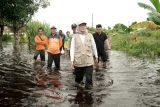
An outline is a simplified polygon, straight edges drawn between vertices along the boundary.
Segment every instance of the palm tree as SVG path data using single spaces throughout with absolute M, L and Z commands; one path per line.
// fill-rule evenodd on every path
M 150 0 L 150 1 L 153 5 L 153 7 L 147 4 L 139 2 L 138 5 L 143 8 L 148 10 L 151 12 L 148 12 L 148 16 L 147 20 L 155 22 L 156 24 L 160 24 L 160 1 L 158 0 Z

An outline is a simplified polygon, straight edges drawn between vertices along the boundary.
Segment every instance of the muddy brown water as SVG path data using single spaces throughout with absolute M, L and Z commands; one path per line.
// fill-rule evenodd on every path
M 0 71 L 3 71 L 6 69 L 6 72 L 16 72 L 16 74 L 12 73 L 7 73 L 9 74 L 3 76 L 4 72 L 1 72 L 0 96 L 0 107 L 160 107 L 160 59 L 153 60 L 139 59 L 131 57 L 126 54 L 122 52 L 116 51 L 111 51 L 110 61 L 108 69 L 102 70 L 98 72 L 94 72 L 93 76 L 94 86 L 92 90 L 78 89 L 74 86 L 74 76 L 71 70 L 69 60 L 64 58 L 62 55 L 61 60 L 61 69 L 60 73 L 54 73 L 47 75 L 43 74 L 43 70 L 45 70 L 45 66 L 42 70 L 33 70 L 33 65 L 32 67 L 33 62 L 32 57 L 33 59 L 33 52 L 29 53 L 29 51 L 23 51 L 28 49 L 26 46 L 22 47 L 22 55 L 25 60 L 22 64 L 18 65 L 11 65 L 12 59 L 11 61 L 10 57 L 5 59 L 4 57 L 7 57 L 6 53 L 11 53 L 12 49 L 12 45 L 6 45 L 4 49 L 5 54 L 1 54 L 0 67 L 4 67 Z M 38 77 L 38 81 L 34 78 Z M 23 75 L 20 73 L 25 72 Z M 10 66 L 6 65 L 10 63 Z M 13 77 L 8 79 L 7 77 Z

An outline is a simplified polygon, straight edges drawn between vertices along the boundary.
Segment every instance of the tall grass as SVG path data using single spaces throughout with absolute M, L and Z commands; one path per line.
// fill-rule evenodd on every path
M 131 38 L 131 35 L 129 34 L 118 34 L 114 36 L 112 36 L 112 44 L 113 49 L 118 50 L 124 51 L 130 54 L 131 55 L 135 56 L 140 57 L 155 58 L 160 57 L 160 30 L 151 30 L 145 29 L 147 30 L 138 31 L 137 33 L 138 35 L 137 40 L 133 40 L 129 38 Z

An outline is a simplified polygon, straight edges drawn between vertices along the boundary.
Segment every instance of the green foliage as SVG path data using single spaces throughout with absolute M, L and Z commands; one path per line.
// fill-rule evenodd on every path
M 139 2 L 138 5 L 143 8 L 153 12 L 156 11 L 155 8 L 154 8 L 151 6 L 147 4 Z
M 42 7 L 43 8 L 47 7 L 49 4 L 49 0 L 24 0 L 26 1 L 22 0 L 0 0 L 0 26 L 2 31 L 0 35 L 2 38 L 4 26 L 8 26 L 8 27 L 12 28 L 12 30 L 14 34 L 14 40 L 15 38 L 14 46 L 15 44 L 14 50 L 18 51 L 19 41 L 20 35 L 18 35 L 22 32 L 20 30 L 24 27 L 25 27 L 29 20 L 31 20 L 31 19 L 35 12 L 37 12 L 38 9 Z M 0 47 L 2 50 L 2 43 L 0 43 Z
M 117 32 L 120 33 L 129 33 L 130 31 L 130 29 L 126 26 L 123 24 L 119 23 L 115 25 L 112 30 Z
M 87 27 L 88 32 L 93 34 L 96 30 L 93 26 L 93 28 L 91 27 Z
M 44 29 L 44 33 L 45 35 L 49 35 L 50 33 L 50 28 L 49 24 L 45 23 L 42 23 L 38 21 L 31 21 L 27 24 L 26 28 L 26 32 L 27 36 L 29 36 L 34 37 L 37 33 L 39 27 L 40 29 L 40 27 Z
M 2 38 L 2 41 L 5 42 L 12 42 L 12 39 L 13 35 L 9 34 L 4 34 Z
M 159 0 L 150 0 L 150 1 L 153 5 L 154 7 L 151 6 L 147 4 L 143 3 L 138 3 L 139 6 L 150 11 L 148 14 L 148 16 L 147 20 L 155 22 L 156 24 L 160 24 L 160 4 Z
M 13 27 L 13 30 L 18 30 L 27 24 L 28 22 L 37 10 L 41 7 L 45 7 L 48 6 L 45 4 L 48 4 L 49 6 L 49 4 L 48 0 L 25 0 L 25 4 L 23 0 L 9 0 L 4 3 L 9 4 L 4 8 L 7 8 L 7 11 L 5 16 L 10 25 Z
M 138 33 L 137 41 L 133 40 L 132 40 L 131 36 L 132 38 L 131 34 L 118 34 L 114 36 L 112 34 L 112 45 L 113 49 L 124 51 L 130 54 L 131 55 L 138 57 L 145 58 L 143 57 L 148 58 L 155 58 L 160 57 L 160 41 L 159 43 L 160 39 L 160 30 L 154 30 L 146 29 L 142 29 L 144 30 L 136 31 L 137 35 Z
M 20 36 L 20 43 L 28 43 L 28 38 L 26 34 L 27 33 L 22 33 Z
M 130 28 L 134 29 L 145 28 L 155 29 L 160 27 L 152 21 L 144 21 L 142 22 L 141 22 L 131 25 Z
M 157 12 L 160 12 L 160 1 L 158 0 L 150 0 L 150 1 L 154 6 L 156 8 Z

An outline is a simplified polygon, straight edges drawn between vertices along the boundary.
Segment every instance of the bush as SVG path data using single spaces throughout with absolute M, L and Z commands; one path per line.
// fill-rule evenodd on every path
M 26 34 L 27 33 L 24 33 L 20 35 L 20 43 L 28 43 L 28 38 Z
M 2 38 L 2 41 L 5 42 L 12 42 L 12 39 L 13 35 L 9 34 L 4 34 Z
M 96 30 L 96 29 L 91 27 L 87 27 L 88 32 L 93 34 Z
M 139 57 L 143 57 L 152 58 L 160 57 L 160 41 L 159 43 L 160 39 L 160 31 L 158 30 L 147 30 L 149 31 L 143 30 L 138 33 L 138 39 L 136 41 L 131 39 L 130 38 L 129 33 L 127 37 L 126 33 L 125 35 L 121 34 L 117 34 L 116 36 L 112 36 L 112 45 L 113 49 L 118 50 L 124 51 L 130 54 L 131 55 Z

